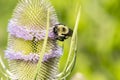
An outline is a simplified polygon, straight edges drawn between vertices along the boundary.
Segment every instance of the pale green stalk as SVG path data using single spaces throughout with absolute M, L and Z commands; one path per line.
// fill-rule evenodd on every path
M 76 35 L 77 31 L 80 18 L 80 9 L 79 9 L 76 21 L 75 27 L 73 33 L 73 35 L 71 39 L 70 49 L 69 54 L 68 56 L 66 65 L 63 72 L 65 72 L 65 71 L 69 65 L 70 62 L 71 64 L 71 59 L 70 58 L 74 49 L 74 46 L 73 48 L 75 41 L 75 37 L 77 34 Z
M 10 79 L 11 78 L 15 78 L 13 74 L 7 69 L 0 55 L 0 64 L 5 72 L 3 72 L 0 68 L 0 72 L 7 78 Z
M 59 79 L 63 78 L 63 79 L 67 76 L 65 75 L 68 74 L 70 69 L 73 65 L 72 66 L 73 63 L 71 63 L 71 58 L 71 56 L 75 54 L 74 52 L 73 54 L 74 49 L 76 53 L 76 47 L 72 47 L 76 45 L 77 47 L 76 42 L 75 38 L 76 40 L 76 38 L 78 26 L 80 19 L 80 12 L 81 6 L 78 11 L 77 17 L 74 29 L 73 34 L 71 40 L 70 49 L 69 53 L 66 64 L 64 70 L 57 76 L 61 78 Z M 74 62 L 74 58 L 76 57 L 73 57 L 73 61 L 72 62 L 73 62 Z M 65 77 L 63 77 L 63 76 L 64 76 Z
M 70 74 L 72 71 L 75 65 L 77 52 L 77 34 L 75 38 L 76 39 L 75 43 L 75 47 L 73 55 L 74 53 L 73 58 L 71 61 L 71 62 L 67 68 L 65 73 L 62 73 L 58 76 L 62 75 L 61 76 L 59 79 L 59 80 L 63 79 L 61 80 L 65 79 L 69 74 L 70 76 Z
M 36 71 L 37 69 L 36 74 L 34 79 L 36 80 L 38 73 L 40 70 L 42 63 L 45 51 L 47 43 L 49 30 L 49 11 L 48 9 L 47 16 L 47 25 L 46 34 L 43 44 L 42 50 L 40 54 L 39 59 L 37 66 L 37 68 Z
M 0 80 L 3 80 L 2 76 Z

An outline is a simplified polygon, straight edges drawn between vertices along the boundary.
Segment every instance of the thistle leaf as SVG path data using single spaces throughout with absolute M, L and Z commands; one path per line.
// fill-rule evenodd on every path
M 74 64 L 75 64 L 75 59 L 76 59 L 76 47 L 77 47 L 77 41 L 76 40 L 77 38 L 76 36 L 77 36 L 77 29 L 78 29 L 79 20 L 80 20 L 80 9 L 82 8 L 80 7 L 79 10 L 78 10 L 77 19 L 76 19 L 76 23 L 74 28 L 73 35 L 72 35 L 71 44 L 70 44 L 70 49 L 67 60 L 64 70 L 61 73 L 56 76 L 59 77 L 59 79 L 61 80 L 61 79 L 65 79 L 70 73 L 72 71 L 72 68 L 74 67 Z M 72 61 L 71 61 L 71 58 L 72 58 Z M 75 46 L 73 47 L 73 46 Z M 74 56 L 73 55 L 74 55 Z M 72 56 L 73 56 L 73 57 Z

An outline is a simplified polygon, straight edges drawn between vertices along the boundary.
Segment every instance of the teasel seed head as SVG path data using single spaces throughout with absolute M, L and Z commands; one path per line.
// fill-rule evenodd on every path
M 58 67 L 59 59 L 62 54 L 62 48 L 59 46 L 58 45 L 56 40 L 54 37 L 53 29 L 54 25 L 59 23 L 54 9 L 48 0 L 21 0 L 18 4 L 14 11 L 13 15 L 8 24 L 8 31 L 9 35 L 8 40 L 8 46 L 6 52 L 5 50 L 5 55 L 8 60 L 9 64 L 9 68 L 12 74 L 13 73 L 17 78 L 17 80 L 33 80 L 35 75 L 36 67 L 39 60 L 39 55 L 40 55 L 46 32 L 47 14 L 47 13 L 48 8 L 50 13 L 49 26 L 50 26 L 49 31 L 47 44 L 44 55 L 40 71 L 38 71 L 37 80 L 41 80 L 45 79 L 50 80 L 54 79 L 58 72 Z

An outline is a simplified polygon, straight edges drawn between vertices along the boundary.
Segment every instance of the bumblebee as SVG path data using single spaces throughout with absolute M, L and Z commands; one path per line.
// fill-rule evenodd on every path
M 53 27 L 53 31 L 55 35 L 55 39 L 61 41 L 63 41 L 68 38 L 72 36 L 73 32 L 73 30 L 72 30 L 66 26 L 61 24 L 56 24 L 54 28 Z

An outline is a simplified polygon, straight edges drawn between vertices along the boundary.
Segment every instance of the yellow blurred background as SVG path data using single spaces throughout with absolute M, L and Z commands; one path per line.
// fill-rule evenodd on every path
M 72 73 L 67 79 L 68 80 L 74 75 L 79 72 L 80 73 L 84 76 L 86 80 L 120 80 L 120 0 L 50 0 L 56 10 L 59 21 L 64 24 L 68 26 L 73 29 L 75 24 L 76 14 L 76 10 L 77 6 L 81 5 L 81 15 L 78 32 L 78 50 L 76 64 L 74 69 Z M 4 54 L 4 50 L 6 49 L 7 43 L 7 37 L 8 35 L 7 30 L 7 26 L 8 22 L 12 15 L 12 13 L 14 9 L 18 2 L 18 0 L 0 0 L 0 55 L 4 60 L 7 66 L 6 60 L 3 58 Z M 64 67 L 64 63 L 65 64 L 69 49 L 69 45 L 70 39 L 64 42 L 64 54 L 62 58 L 61 59 L 60 66 L 60 70 L 61 72 Z M 0 77 L 4 76 L 0 74 Z

